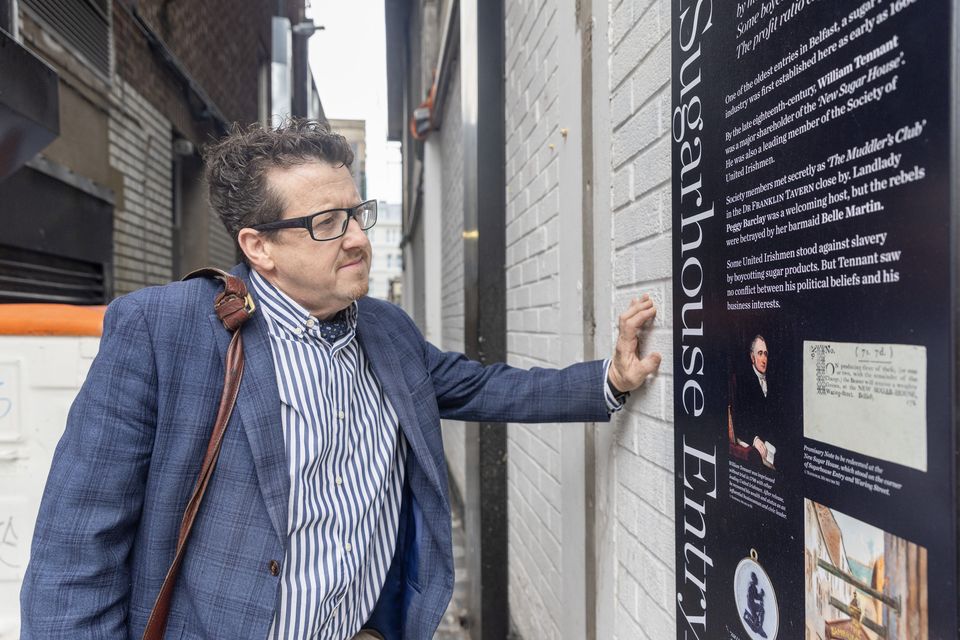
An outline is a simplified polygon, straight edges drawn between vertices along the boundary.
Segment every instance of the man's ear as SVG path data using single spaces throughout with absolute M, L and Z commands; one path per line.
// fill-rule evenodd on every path
M 271 256 L 272 243 L 261 234 L 254 230 L 249 228 L 244 228 L 239 231 L 237 239 L 239 247 L 246 257 L 251 266 L 256 268 L 259 273 L 268 273 L 274 269 L 274 262 Z

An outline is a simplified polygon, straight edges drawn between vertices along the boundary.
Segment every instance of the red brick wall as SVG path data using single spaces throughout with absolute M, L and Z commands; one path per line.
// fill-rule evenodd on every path
M 136 4 L 138 13 L 162 40 L 192 77 L 202 88 L 227 120 L 249 123 L 257 120 L 258 68 L 261 61 L 269 62 L 271 38 L 271 19 L 277 8 L 277 0 L 140 0 Z M 113 24 L 116 72 L 139 91 L 165 115 L 181 133 L 197 142 L 203 142 L 214 130 L 207 124 L 200 123 L 191 111 L 189 100 L 194 102 L 194 113 L 203 107 L 185 91 L 182 83 L 150 48 L 146 37 L 131 15 L 129 0 L 114 0 Z M 304 0 L 285 0 L 288 17 L 295 23 L 303 19 Z

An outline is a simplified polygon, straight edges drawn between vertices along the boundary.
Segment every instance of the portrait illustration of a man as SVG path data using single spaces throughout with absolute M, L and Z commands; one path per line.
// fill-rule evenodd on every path
M 776 426 L 777 422 L 777 401 L 782 390 L 778 386 L 779 381 L 768 377 L 769 352 L 766 339 L 762 335 L 756 334 L 749 345 L 749 357 L 750 367 L 738 372 L 734 379 L 730 416 L 731 445 L 737 446 L 751 460 L 771 468 L 775 467 L 777 450 L 776 443 L 779 439 Z

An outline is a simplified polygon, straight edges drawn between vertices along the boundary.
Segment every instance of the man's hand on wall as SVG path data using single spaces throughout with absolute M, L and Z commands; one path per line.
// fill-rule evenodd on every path
M 657 372 L 662 358 L 659 353 L 654 352 L 642 357 L 640 353 L 640 335 L 646 325 L 652 322 L 656 315 L 656 307 L 648 294 L 643 294 L 639 299 L 633 299 L 629 307 L 619 318 L 618 336 L 608 376 L 610 385 L 619 392 L 630 392 L 641 386 L 649 376 Z

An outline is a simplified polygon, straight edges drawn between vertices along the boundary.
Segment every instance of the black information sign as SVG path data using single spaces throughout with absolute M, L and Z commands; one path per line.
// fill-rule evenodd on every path
M 954 393 L 952 160 L 953 112 L 953 4 L 947 0 L 674 0 L 672 12 L 672 157 L 675 362 L 677 637 L 707 640 L 850 639 L 927 640 L 957 638 L 958 575 Z

